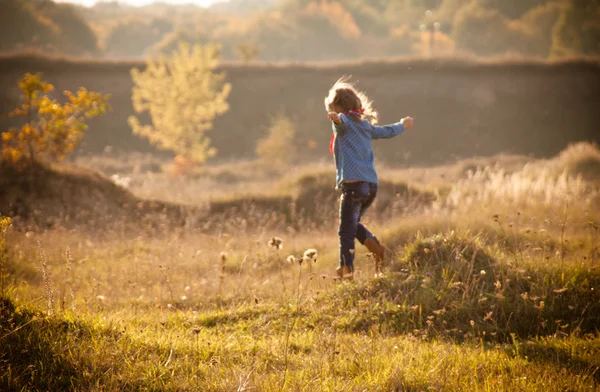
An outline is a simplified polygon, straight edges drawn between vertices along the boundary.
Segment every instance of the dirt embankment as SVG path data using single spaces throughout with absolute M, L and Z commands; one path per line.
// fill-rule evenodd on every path
M 195 208 L 163 202 L 139 199 L 127 190 L 115 184 L 108 178 L 97 172 L 72 166 L 49 167 L 40 163 L 19 169 L 9 164 L 0 164 L 0 214 L 16 218 L 15 224 L 23 229 L 44 229 L 57 225 L 63 227 L 85 226 L 91 229 L 104 229 L 130 225 L 137 227 L 153 228 L 162 224 L 173 225 L 183 225 L 187 217 Z
M 406 59 L 391 61 L 371 61 L 331 64 L 249 65 L 227 64 L 223 67 L 233 88 L 230 100 L 230 111 L 216 121 L 210 136 L 219 152 L 218 158 L 228 159 L 253 156 L 257 139 L 264 135 L 270 118 L 274 113 L 283 112 L 293 118 L 298 127 L 297 144 L 304 158 L 327 157 L 330 126 L 324 114 L 323 98 L 331 84 L 342 75 L 351 75 L 373 100 L 382 123 L 395 122 L 403 115 L 411 115 L 417 118 L 417 128 L 392 142 L 375 142 L 378 158 L 393 163 L 436 164 L 460 157 L 484 156 L 502 152 L 548 157 L 556 154 L 568 144 L 580 140 L 600 141 L 600 116 L 596 113 L 600 103 L 600 61 L 596 59 L 577 59 L 561 62 L 550 62 L 519 59 L 486 62 L 466 59 Z M 133 113 L 130 97 L 132 84 L 129 72 L 132 67 L 144 67 L 142 62 L 128 62 L 58 59 L 28 55 L 0 56 L 0 112 L 5 113 L 18 104 L 20 94 L 15 83 L 24 72 L 43 72 L 45 79 L 54 84 L 57 92 L 82 86 L 111 95 L 113 111 L 90 122 L 90 128 L 81 149 L 96 152 L 108 145 L 127 151 L 153 151 L 148 143 L 132 134 L 127 124 L 127 117 Z M 6 129 L 10 120 L 0 119 L 0 129 Z M 309 140 L 315 140 L 317 147 L 309 148 Z
M 98 172 L 80 167 L 59 165 L 51 166 L 37 164 L 20 169 L 8 164 L 0 164 L 0 214 L 16 218 L 14 224 L 24 230 L 37 230 L 56 226 L 68 228 L 82 226 L 94 230 L 149 230 L 180 227 L 206 229 L 237 225 L 241 227 L 293 227 L 299 229 L 334 224 L 337 220 L 337 211 L 330 207 L 335 204 L 339 194 L 331 187 L 330 176 L 321 174 L 305 176 L 295 180 L 291 185 L 290 192 L 270 197 L 262 195 L 247 195 L 229 199 L 212 200 L 207 207 L 203 207 L 141 199 Z M 375 218 L 388 219 L 426 208 L 434 201 L 435 196 L 429 192 L 416 189 L 404 183 L 395 183 L 383 180 L 380 184 L 380 196 L 373 207 Z

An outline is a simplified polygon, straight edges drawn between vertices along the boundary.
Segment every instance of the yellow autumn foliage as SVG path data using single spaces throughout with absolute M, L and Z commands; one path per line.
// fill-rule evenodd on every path
M 82 138 L 87 127 L 86 123 L 87 119 L 97 116 L 110 109 L 108 102 L 109 96 L 94 92 L 81 88 L 75 93 L 64 91 L 67 101 L 63 104 L 45 94 L 55 89 L 51 84 L 42 80 L 40 73 L 34 74 L 26 73 L 17 85 L 22 92 L 23 103 L 8 114 L 9 117 L 24 117 L 27 121 L 20 127 L 2 131 L 1 144 L 2 159 L 17 164 L 42 160 L 57 161 L 63 160 L 67 154 L 73 151 Z
M 231 88 L 230 84 L 225 82 L 225 74 L 214 72 L 218 65 L 220 48 L 216 45 L 196 45 L 192 47 L 184 43 L 180 43 L 179 48 L 168 57 L 162 55 L 156 59 L 147 60 L 147 68 L 143 71 L 136 68 L 132 69 L 131 74 L 134 84 L 132 95 L 133 106 L 136 113 L 148 112 L 152 125 L 143 125 L 136 116 L 130 116 L 128 122 L 134 133 L 144 137 L 159 148 L 172 151 L 185 160 L 202 163 L 216 154 L 216 150 L 210 146 L 210 140 L 204 133 L 212 128 L 214 117 L 226 113 L 229 108 L 227 101 Z

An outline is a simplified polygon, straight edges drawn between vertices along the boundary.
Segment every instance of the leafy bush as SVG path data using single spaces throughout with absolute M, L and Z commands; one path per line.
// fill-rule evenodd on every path
M 107 102 L 110 96 L 104 95 L 81 88 L 75 93 L 64 91 L 67 101 L 64 105 L 44 94 L 53 90 L 53 86 L 42 80 L 40 74 L 26 74 L 19 82 L 19 87 L 23 94 L 23 104 L 11 112 L 9 116 L 25 117 L 27 121 L 20 129 L 10 129 L 2 134 L 2 158 L 17 164 L 28 161 L 34 162 L 40 159 L 59 161 L 72 151 L 81 140 L 83 136 L 83 132 L 87 129 L 86 120 L 104 113 L 110 107 Z
M 153 125 L 142 125 L 136 116 L 130 116 L 128 120 L 133 132 L 146 138 L 157 147 L 178 153 L 180 160 L 202 163 L 216 154 L 216 150 L 210 146 L 210 141 L 204 133 L 212 128 L 214 118 L 226 112 L 229 108 L 227 100 L 232 85 L 225 83 L 225 74 L 213 72 L 218 65 L 219 47 L 215 45 L 200 46 L 196 45 L 192 48 L 182 42 L 177 50 L 169 57 L 161 56 L 156 60 L 148 60 L 146 69 L 142 71 L 136 68 L 130 70 L 134 85 L 132 92 L 132 103 L 137 114 L 148 111 Z
M 296 127 L 290 118 L 281 113 L 272 118 L 267 135 L 258 141 L 256 149 L 257 154 L 263 162 L 272 165 L 286 165 L 290 163 L 294 160 L 296 153 L 294 142 Z

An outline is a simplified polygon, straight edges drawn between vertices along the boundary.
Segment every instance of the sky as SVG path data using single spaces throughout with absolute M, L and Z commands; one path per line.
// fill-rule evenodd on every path
M 194 4 L 200 6 L 208 6 L 216 2 L 222 1 L 224 0 L 160 0 L 160 2 L 168 3 L 173 4 Z M 80 5 L 88 6 L 92 6 L 97 3 L 103 0 L 55 0 L 58 2 L 65 2 L 72 3 Z M 120 4 L 121 3 L 138 6 L 149 4 L 154 2 L 158 0 L 119 0 Z

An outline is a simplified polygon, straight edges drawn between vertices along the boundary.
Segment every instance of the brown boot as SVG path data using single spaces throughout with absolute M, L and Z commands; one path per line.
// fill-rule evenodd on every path
M 346 279 L 352 282 L 353 278 L 353 271 L 347 266 L 341 266 L 336 268 L 336 272 L 341 281 L 342 280 Z
M 391 251 L 377 241 L 370 238 L 367 238 L 364 243 L 365 247 L 372 253 L 376 263 L 377 270 L 380 271 L 383 264 L 387 262 L 391 254 Z

